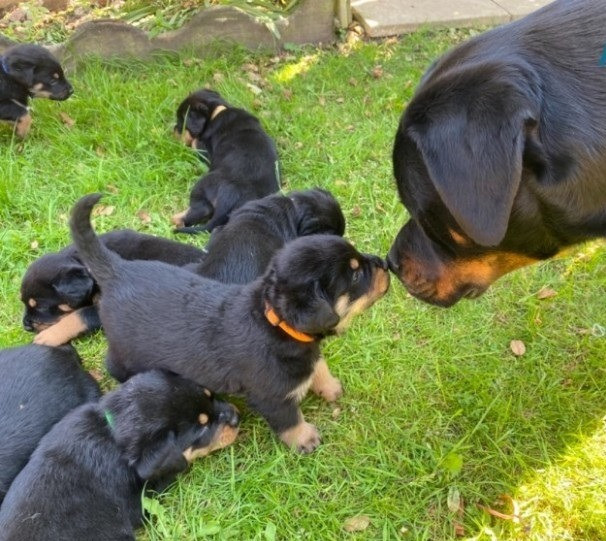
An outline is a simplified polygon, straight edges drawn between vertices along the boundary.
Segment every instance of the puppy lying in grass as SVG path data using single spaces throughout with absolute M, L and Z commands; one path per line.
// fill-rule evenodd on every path
M 143 488 L 157 491 L 162 489 L 195 458 L 232 443 L 237 435 L 238 416 L 234 406 L 215 400 L 210 392 L 193 382 L 176 375 L 156 370 L 139 374 L 106 395 L 97 403 L 86 404 L 75 409 L 55 425 L 41 441 L 28 463 L 13 482 L 0 509 L 0 538 L 4 541 L 77 541 L 135 540 L 134 531 L 142 522 L 141 496 Z
M 0 350 L 0 505 L 14 477 L 25 465 L 42 437 L 50 430 L 52 426 L 71 410 L 84 403 L 97 400 L 101 394 L 99 387 L 94 379 L 81 367 L 81 360 L 76 351 L 70 346 L 55 348 L 33 345 L 29 345 Z
M 329 234 L 343 236 L 345 229 L 345 219 L 338 202 L 329 192 L 321 189 L 313 189 L 305 191 L 292 192 L 287 196 L 275 194 L 247 203 L 232 214 L 227 225 L 214 229 L 206 247 L 207 253 L 200 263 L 184 267 L 202 276 L 226 283 L 246 284 L 261 276 L 264 272 L 271 258 L 285 243 L 298 237 L 316 234 Z
M 82 262 L 74 246 L 70 245 L 58 252 L 46 254 L 30 264 L 23 278 L 21 286 L 21 299 L 25 307 L 23 326 L 28 331 L 36 331 L 35 343 L 52 346 L 57 346 L 68 342 L 78 336 L 97 330 L 101 327 L 96 304 L 100 292 L 97 284 L 90 272 Z M 178 266 L 197 263 L 204 258 L 205 252 L 193 246 L 160 237 L 140 233 L 130 230 L 118 230 L 101 235 L 100 239 L 107 247 L 126 259 L 158 260 Z
M 334 400 L 341 394 L 341 384 L 330 373 L 320 354 L 320 342 L 325 336 L 343 331 L 354 316 L 369 307 L 388 290 L 389 280 L 385 262 L 378 257 L 359 253 L 350 243 L 338 236 L 316 235 L 299 238 L 285 245 L 272 259 L 264 276 L 247 285 L 226 285 L 159 262 L 126 261 L 103 246 L 90 225 L 90 213 L 100 194 L 84 196 L 74 207 L 70 224 L 73 240 L 81 256 L 104 292 L 100 302 L 100 316 L 108 341 L 107 365 L 110 373 L 120 381 L 150 368 L 165 368 L 206 385 L 216 392 L 243 395 L 251 407 L 261 414 L 286 444 L 304 452 L 310 452 L 320 444 L 320 437 L 316 427 L 304 421 L 299 404 L 309 388 L 328 400 Z
M 183 232 L 212 231 L 215 227 L 225 224 L 233 211 L 248 201 L 260 198 L 279 191 L 278 156 L 274 142 L 263 129 L 258 119 L 245 110 L 233 107 L 216 92 L 208 89 L 203 89 L 191 94 L 179 105 L 175 133 L 187 145 L 204 152 L 210 163 L 208 173 L 199 179 L 191 191 L 189 208 L 173 217 L 173 223 Z M 203 226 L 189 227 L 204 222 Z
M 28 103 L 30 97 L 42 97 L 54 100 L 66 100 L 73 92 L 72 87 L 65 77 L 61 66 L 55 57 L 43 47 L 31 44 L 21 44 L 10 48 L 3 54 L 0 60 L 0 120 L 14 123 L 16 136 L 23 138 L 29 131 L 32 120 L 29 110 Z

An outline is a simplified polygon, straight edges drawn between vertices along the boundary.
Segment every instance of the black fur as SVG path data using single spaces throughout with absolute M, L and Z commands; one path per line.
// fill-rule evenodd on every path
M 208 255 L 199 263 L 185 267 L 202 276 L 226 283 L 246 284 L 261 276 L 264 272 L 272 256 L 287 242 L 301 236 L 317 234 L 329 234 L 343 236 L 345 228 L 345 220 L 339 205 L 335 198 L 327 190 L 313 189 L 299 192 L 292 192 L 287 196 L 275 194 L 247 203 L 232 214 L 228 223 L 220 228 L 215 228 L 206 247 Z
M 24 466 L 40 440 L 51 428 L 57 422 L 72 409 L 86 402 L 97 400 L 101 394 L 98 385 L 90 375 L 82 369 L 80 357 L 70 345 L 57 348 L 32 345 L 0 350 L 0 504 L 3 499 L 13 479 Z
M 218 93 L 204 88 L 189 95 L 179 106 L 175 130 L 177 134 L 187 133 L 194 146 L 205 153 L 210 163 L 209 172 L 199 179 L 191 191 L 189 208 L 183 216 L 175 217 L 175 223 L 186 228 L 177 230 L 187 232 L 208 231 L 227 222 L 232 212 L 247 202 L 276 192 L 280 189 L 278 174 L 278 156 L 274 142 L 263 129 L 257 118 L 245 110 L 232 107 Z M 227 108 L 211 120 L 213 112 L 219 105 Z M 191 228 L 194 224 L 206 222 L 203 226 Z
M 28 103 L 30 97 L 46 97 L 53 100 L 66 100 L 73 92 L 72 87 L 65 77 L 61 66 L 55 57 L 43 47 L 31 44 L 23 44 L 9 48 L 0 59 L 0 119 L 15 122 L 29 118 Z M 24 133 L 20 133 L 18 123 L 17 130 L 19 135 L 24 136 L 29 128 L 29 122 Z
M 475 297 L 501 275 L 531 261 L 549 258 L 565 247 L 606 233 L 606 67 L 599 64 L 606 44 L 606 10 L 603 0 L 559 0 L 516 22 L 491 30 L 453 49 L 433 64 L 422 80 L 400 122 L 393 153 L 394 171 L 401 199 L 412 217 L 400 232 L 388 256 L 390 266 L 414 295 L 428 302 L 449 306 L 465 295 Z M 485 263 L 466 275 L 458 275 L 454 269 L 472 261 Z
M 141 495 L 145 482 L 147 489 L 160 490 L 173 480 L 176 474 L 188 468 L 184 451 L 194 449 L 203 454 L 232 442 L 237 432 L 238 416 L 234 407 L 205 394 L 204 389 L 195 383 L 175 375 L 157 371 L 151 371 L 136 376 L 105 396 L 98 402 L 81 406 L 59 421 L 41 441 L 27 465 L 15 479 L 0 509 L 0 536 L 3 541 L 135 541 L 134 531 L 142 522 Z
M 41 330 L 56 323 L 67 313 L 74 311 L 85 321 L 88 332 L 98 329 L 100 324 L 94 300 L 99 291 L 98 285 L 89 271 L 79 257 L 76 249 L 72 244 L 58 252 L 46 254 L 32 263 L 27 270 L 21 283 L 21 299 L 25 307 L 23 326 L 27 331 Z M 205 252 L 193 246 L 163 238 L 140 233 L 130 230 L 118 230 L 101 235 L 100 239 L 109 248 L 125 259 L 157 260 L 178 266 L 198 263 L 205 257 Z M 31 305 L 31 299 L 35 300 L 35 306 Z
M 148 368 L 165 368 L 205 384 L 215 391 L 244 395 L 251 406 L 264 416 L 273 429 L 281 434 L 303 422 L 298 404 L 302 396 L 291 396 L 292 392 L 310 380 L 320 356 L 319 340 L 338 329 L 342 319 L 348 321 L 350 304 L 358 300 L 358 312 L 367 307 L 388 290 L 388 276 L 384 262 L 377 257 L 359 254 L 350 243 L 338 236 L 318 235 L 299 238 L 289 243 L 274 256 L 264 276 L 248 285 L 226 285 L 159 262 L 125 261 L 102 245 L 91 228 L 89 215 L 100 195 L 88 195 L 74 206 L 71 222 L 72 237 L 82 258 L 104 291 L 100 304 L 100 314 L 109 344 L 107 362 L 110 373 L 120 381 Z M 313 336 L 312 342 L 299 342 L 267 321 L 264 315 L 267 302 L 274 307 L 277 314 L 297 330 Z M 304 425 L 310 440 L 289 442 L 308 452 L 320 442 L 314 427 Z M 335 311 L 339 298 L 347 294 L 351 303 L 343 303 L 341 315 Z M 355 259 L 359 268 L 355 271 L 350 264 Z

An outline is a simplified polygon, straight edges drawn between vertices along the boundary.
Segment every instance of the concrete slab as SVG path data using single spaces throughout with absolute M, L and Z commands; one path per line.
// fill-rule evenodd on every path
M 521 18 L 538 9 L 548 4 L 552 3 L 553 0 L 492 0 L 497 4 L 508 12 L 512 16 L 512 20 L 515 19 Z
M 486 24 L 496 24 L 510 21 L 512 17 L 510 13 L 492 0 L 352 0 L 351 5 L 354 16 L 363 26 L 369 37 L 380 37 L 410 32 L 422 26 L 454 26 L 459 27 Z

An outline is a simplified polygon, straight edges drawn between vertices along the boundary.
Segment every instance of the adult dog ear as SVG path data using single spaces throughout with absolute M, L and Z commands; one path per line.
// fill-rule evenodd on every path
M 154 483 L 161 483 L 170 482 L 174 476 L 187 468 L 188 464 L 181 449 L 177 445 L 175 434 L 170 432 L 167 437 L 150 445 L 147 445 L 142 451 L 140 456 L 133 465 L 136 470 L 138 475 L 142 480 Z
M 91 275 L 84 265 L 77 264 L 73 264 L 62 269 L 56 282 L 53 283 L 53 287 L 58 294 L 70 304 L 75 305 L 83 302 L 91 297 L 93 293 L 95 283 Z
M 523 159 L 528 130 L 537 124 L 538 116 L 534 111 L 532 93 L 524 81 L 520 81 L 520 72 L 476 65 L 468 72 L 458 72 L 455 78 L 446 76 L 429 88 L 426 96 L 414 105 L 422 104 L 410 113 L 412 123 L 406 132 L 420 151 L 428 174 L 443 202 L 462 229 L 477 243 L 484 246 L 497 246 L 503 239 L 507 230 L 514 199 L 518 191 L 522 175 Z

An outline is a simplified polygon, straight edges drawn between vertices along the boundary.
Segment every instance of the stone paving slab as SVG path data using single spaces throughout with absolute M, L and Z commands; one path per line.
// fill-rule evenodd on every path
M 523 16 L 549 3 L 552 0 L 351 0 L 353 15 L 362 25 L 370 37 L 382 37 L 410 32 L 423 26 L 440 27 L 462 27 L 466 26 L 504 23 Z
M 554 0 L 492 0 L 497 4 L 508 12 L 512 16 L 512 20 L 523 17 L 536 10 L 552 2 Z

